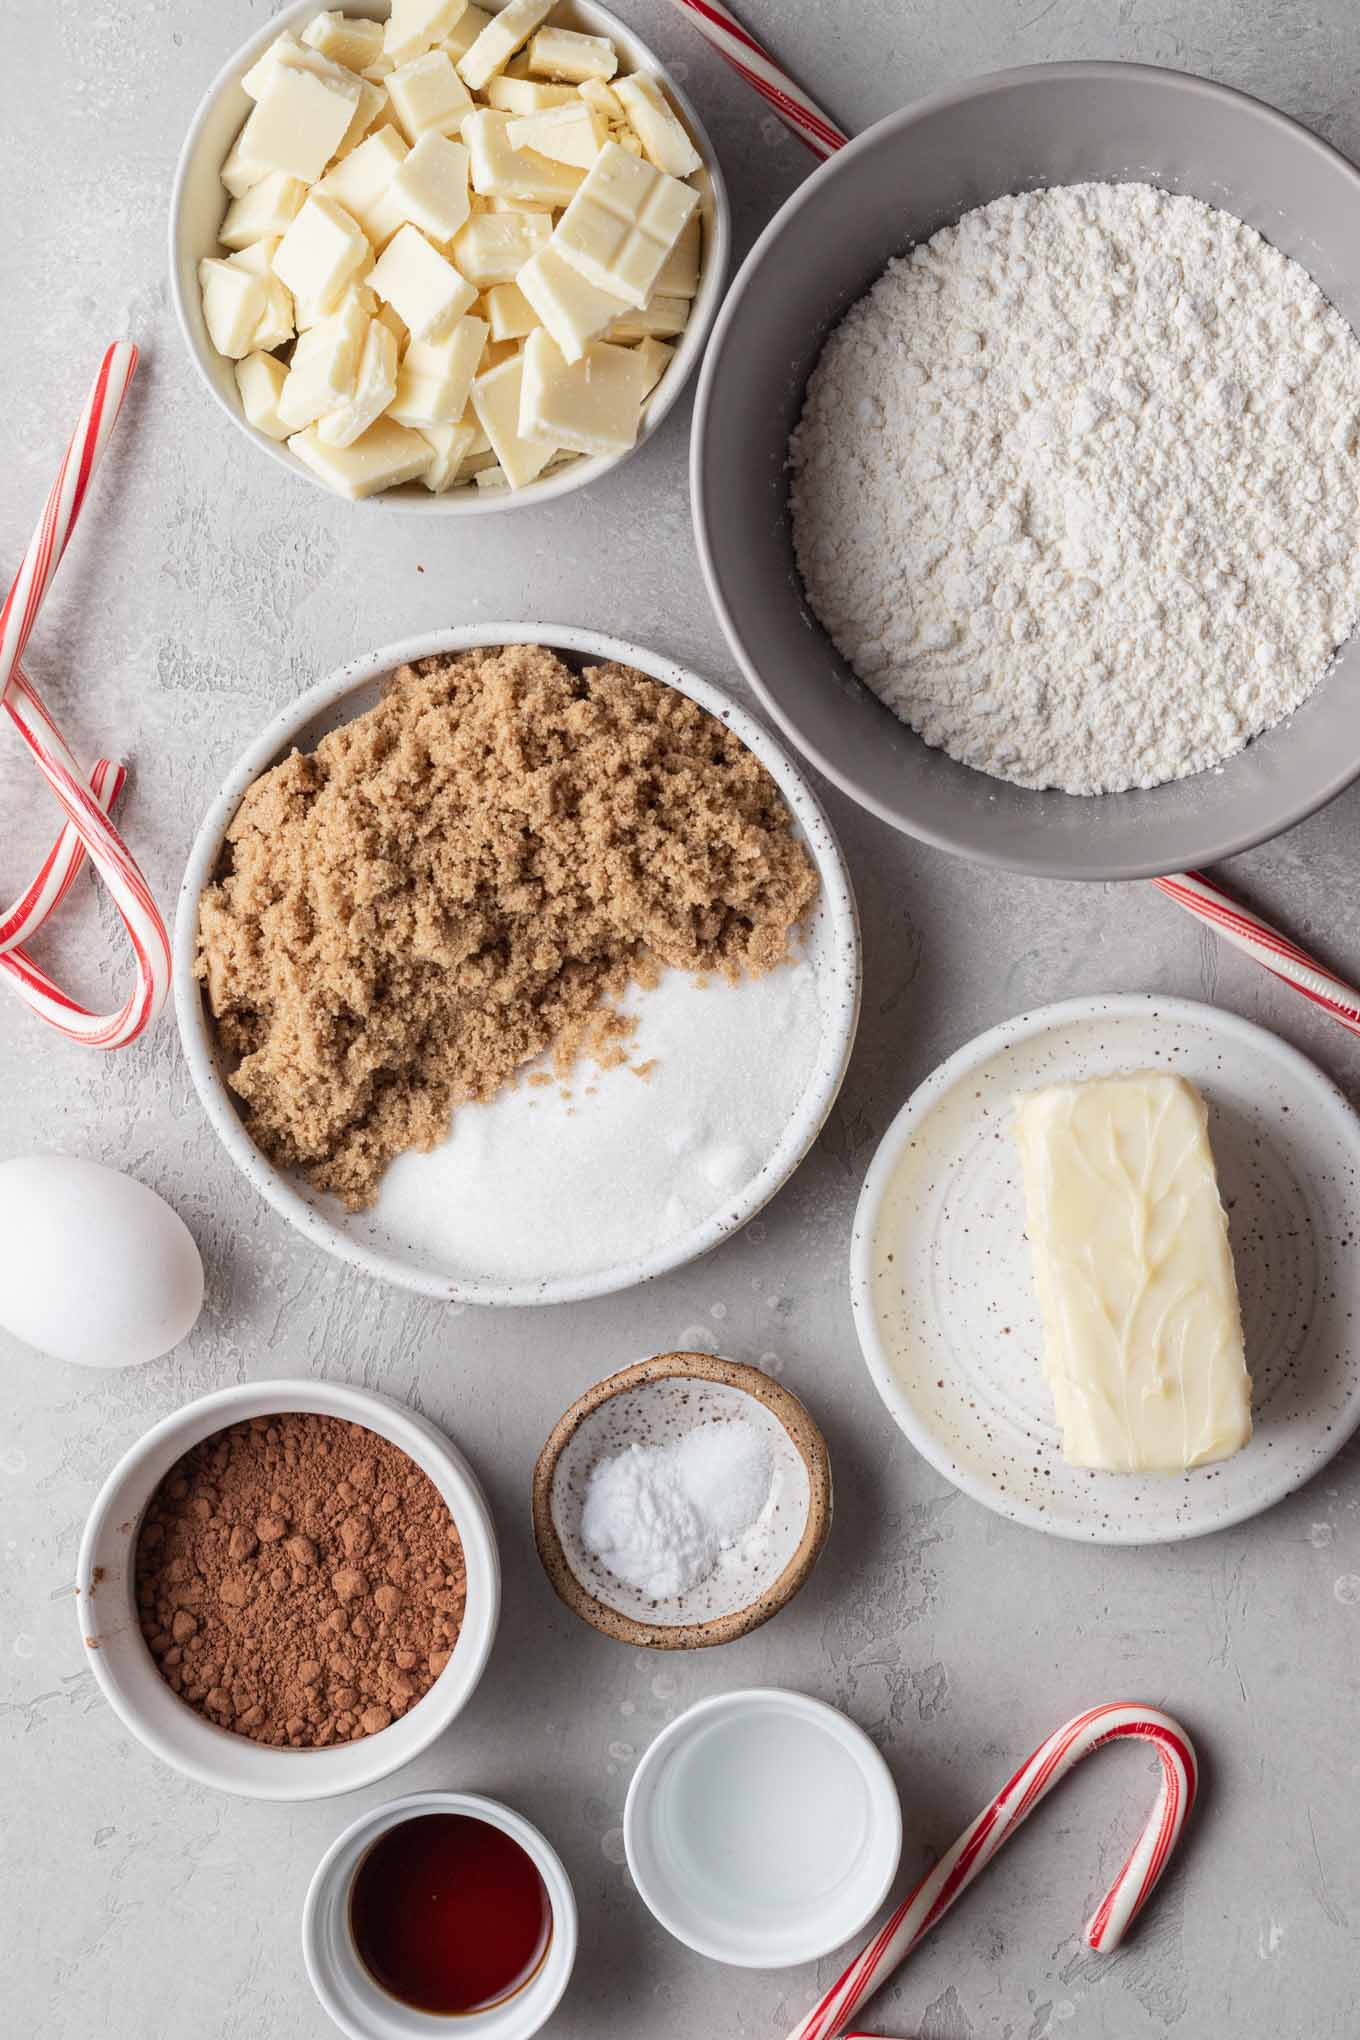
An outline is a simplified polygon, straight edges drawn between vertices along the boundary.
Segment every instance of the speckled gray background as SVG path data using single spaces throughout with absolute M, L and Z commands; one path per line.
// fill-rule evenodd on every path
M 200 1391 L 260 1375 L 324 1372 L 405 1395 L 457 1437 L 488 1483 L 507 1565 L 504 1623 L 484 1686 L 455 1730 L 417 1766 L 369 1796 L 447 1781 L 511 1798 L 560 1845 L 582 1901 L 585 1957 L 552 2031 L 565 2040 L 678 2040 L 683 2033 L 779 2036 L 832 1972 L 746 1975 L 705 1965 L 650 1923 L 619 1860 L 622 1799 L 637 1752 L 688 1701 L 738 1683 L 784 1681 L 842 1704 L 879 1739 L 901 1784 L 911 1865 L 945 1845 L 1035 1741 L 1092 1698 L 1143 1697 L 1181 1713 L 1206 1754 L 1207 1795 L 1182 1861 L 1126 1953 L 1105 1962 L 1082 1952 L 1083 1911 L 1119 1861 L 1152 1783 L 1142 1758 L 1105 1756 L 1062 1791 L 874 2007 L 871 2028 L 935 2040 L 1045 2040 L 1045 2036 L 1354 2040 L 1360 1778 L 1360 1454 L 1249 1528 L 1175 1550 L 1104 1553 L 1037 1539 L 955 1496 L 888 1425 L 857 1356 L 845 1292 L 851 1204 L 875 1140 L 911 1085 L 953 1046 L 1019 1007 L 1082 991 L 1152 987 L 1208 998 L 1273 1025 L 1360 1094 L 1360 1048 L 1205 936 L 1149 889 L 1064 887 L 984 875 L 903 841 L 832 794 L 864 912 L 869 974 L 860 1044 L 840 1105 L 814 1155 L 759 1223 L 705 1262 L 648 1290 L 541 1315 L 443 1311 L 347 1276 L 288 1232 L 235 1178 L 198 1112 L 168 1019 L 149 1042 L 108 1060 L 62 1045 L 7 1004 L 0 1012 L 0 1153 L 56 1146 L 123 1163 L 174 1200 L 204 1247 L 209 1297 L 198 1331 L 167 1363 L 107 1380 L 39 1360 L 7 1341 L 0 1439 L 0 1909 L 5 2031 L 68 2040 L 324 2038 L 298 1955 L 297 1914 L 313 1862 L 362 1800 L 289 1810 L 217 1799 L 159 1766 L 122 1732 L 84 1671 L 70 1586 L 79 1525 L 108 1464 L 155 1417 Z M 225 765 L 275 706 L 351 653 L 396 636 L 478 616 L 555 619 L 634 637 L 733 683 L 694 561 L 684 481 L 686 406 L 612 484 L 554 507 L 457 529 L 353 514 L 270 468 L 219 417 L 183 357 L 167 297 L 163 225 L 173 157 L 203 86 L 270 10 L 263 0 L 6 0 L 4 40 L 0 558 L 16 563 L 103 342 L 126 330 L 146 351 L 135 395 L 29 660 L 82 752 L 122 743 L 135 761 L 126 825 L 163 900 L 171 901 L 194 824 Z M 836 1528 L 819 1572 L 796 1605 L 762 1633 L 710 1656 L 660 1661 L 608 1644 L 558 1607 L 537 1569 L 527 1522 L 530 1464 L 559 1411 L 593 1378 L 645 1352 L 702 1341 L 778 1370 L 824 1421 L 840 1481 Z M 1197 70 L 1261 93 L 1360 156 L 1360 25 L 1348 0 L 744 0 L 745 14 L 850 127 L 967 73 L 1049 57 L 1121 56 Z M 733 187 L 741 249 L 806 170 L 806 158 L 660 0 L 619 0 L 640 31 L 687 73 Z M 1360 973 L 1356 794 L 1230 871 L 1245 894 Z M 0 749 L 5 879 L 12 887 L 51 823 L 31 770 L 8 738 Z M 116 925 L 82 890 L 49 953 L 94 995 L 116 983 Z

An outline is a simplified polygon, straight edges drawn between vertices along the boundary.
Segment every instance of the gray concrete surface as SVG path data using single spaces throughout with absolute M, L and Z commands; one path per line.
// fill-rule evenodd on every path
M 1142 888 L 1070 888 L 986 876 L 908 843 L 832 796 L 864 907 L 869 979 L 859 1048 L 837 1113 L 812 1157 L 761 1221 L 710 1259 L 645 1291 L 541 1315 L 448 1312 L 350 1277 L 294 1238 L 237 1180 L 197 1109 L 168 1019 L 148 1042 L 108 1060 L 61 1045 L 8 1003 L 0 1008 L 0 1153 L 59 1146 L 125 1165 L 173 1199 L 204 1246 L 209 1299 L 198 1331 L 173 1359 L 131 1375 L 83 1375 L 5 1343 L 0 1452 L 0 2030 L 55 2040 L 324 2038 L 298 1955 L 297 1912 L 315 1858 L 363 1800 L 288 1810 L 215 1798 L 156 1764 L 114 1721 L 83 1666 L 70 1585 L 79 1526 L 110 1461 L 158 1415 L 212 1386 L 286 1372 L 335 1374 L 409 1397 L 462 1443 L 490 1487 L 507 1568 L 504 1625 L 485 1684 L 457 1728 L 419 1764 L 372 1795 L 444 1781 L 509 1797 L 557 1840 L 580 1893 L 585 1953 L 553 2031 L 562 2040 L 782 2034 L 834 1967 L 768 1976 L 722 1971 L 690 1955 L 650 1922 L 621 1865 L 619 1821 L 631 1767 L 652 1734 L 690 1700 L 741 1683 L 784 1681 L 843 1705 L 880 1741 L 902 1786 L 909 1865 L 925 1866 L 1037 1739 L 1092 1698 L 1143 1697 L 1182 1713 L 1206 1755 L 1207 1796 L 1181 1863 L 1125 1954 L 1103 1962 L 1081 1950 L 1083 1910 L 1119 1860 L 1152 1785 L 1144 1759 L 1106 1756 L 1063 1790 L 872 2009 L 871 2029 L 938 2040 L 1144 2039 L 1353 2040 L 1356 2006 L 1360 1453 L 1250 1527 L 1182 1549 L 1098 1552 L 1046 1541 L 994 1519 L 947 1488 L 889 1425 L 859 1361 L 847 1306 L 845 1254 L 852 1202 L 875 1140 L 910 1087 L 968 1035 L 1025 1005 L 1080 991 L 1150 987 L 1211 999 L 1274 1026 L 1360 1095 L 1360 1048 Z M 169 902 L 194 825 L 225 764 L 275 706 L 354 650 L 449 620 L 495 615 L 568 621 L 633 636 L 734 683 L 700 584 L 687 518 L 684 409 L 621 477 L 588 498 L 459 531 L 353 516 L 265 466 L 215 413 L 181 351 L 166 291 L 163 215 L 182 131 L 209 76 L 269 11 L 263 0 L 7 2 L 3 188 L 0 558 L 15 563 L 102 343 L 128 330 L 147 354 L 131 411 L 32 649 L 31 667 L 85 753 L 120 743 L 135 761 L 126 827 Z M 610 1645 L 561 1610 L 539 1574 L 528 1530 L 528 1471 L 552 1420 L 588 1382 L 641 1353 L 699 1339 L 780 1370 L 825 1423 L 840 1483 L 835 1536 L 800 1601 L 762 1633 L 715 1654 L 657 1660 Z M 1265 95 L 1360 155 L 1360 34 L 1351 0 L 970 0 L 744 0 L 746 14 L 850 127 L 969 72 L 1051 57 L 1117 55 L 1203 71 Z M 686 71 L 729 171 L 743 247 L 805 172 L 807 159 L 660 0 L 627 0 L 630 19 Z M 1353 972 L 1360 972 L 1356 796 L 1230 869 L 1233 883 Z M 118 975 L 113 916 L 82 889 L 48 950 L 93 995 Z M 51 821 L 31 770 L 9 739 L 0 748 L 5 881 L 13 886 Z

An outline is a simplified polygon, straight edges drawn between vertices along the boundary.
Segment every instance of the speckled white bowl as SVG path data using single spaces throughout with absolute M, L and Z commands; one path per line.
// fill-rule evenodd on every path
M 152 1753 L 201 1785 L 247 1797 L 288 1802 L 326 1798 L 371 1785 L 417 1756 L 439 1737 L 466 1705 L 483 1674 L 497 1627 L 500 1603 L 500 1563 L 490 1513 L 476 1478 L 458 1450 L 427 1420 L 384 1395 L 322 1380 L 279 1380 L 245 1384 L 202 1397 L 159 1421 L 123 1455 L 104 1483 L 88 1517 L 78 1557 L 76 1609 L 89 1668 L 105 1697 L 124 1723 Z M 450 1509 L 463 1547 L 468 1577 L 464 1622 L 446 1667 L 422 1699 L 386 1729 L 355 1742 L 313 1750 L 278 1749 L 218 1727 L 177 1696 L 163 1680 L 139 1629 L 134 1596 L 135 1549 L 143 1513 L 159 1481 L 188 1450 L 229 1425 L 258 1415 L 317 1412 L 359 1425 L 391 1441 L 427 1474 Z
M 375 496 L 358 505 L 446 517 L 492 515 L 552 500 L 599 481 L 645 443 L 673 408 L 698 363 L 723 294 L 730 258 L 730 204 L 714 147 L 689 99 L 634 31 L 594 0 L 558 0 L 552 19 L 561 25 L 612 39 L 626 68 L 658 71 L 682 115 L 704 164 L 699 177 L 704 243 L 700 285 L 673 359 L 644 407 L 636 446 L 622 454 L 580 458 L 548 473 L 519 491 L 460 488 L 435 496 L 417 481 Z M 283 31 L 295 31 L 320 10 L 320 0 L 295 0 L 277 12 L 230 58 L 209 87 L 189 129 L 177 167 L 170 206 L 169 249 L 172 297 L 186 346 L 212 396 L 251 442 L 277 465 L 342 501 L 286 447 L 252 428 L 243 417 L 232 364 L 213 349 L 203 318 L 196 271 L 200 259 L 220 253 L 217 236 L 227 201 L 219 170 L 252 104 L 240 81 L 268 45 Z M 385 20 L 388 0 L 345 0 L 344 13 Z M 489 0 L 488 11 L 499 11 L 500 0 Z
M 851 1298 L 863 1355 L 886 1408 L 919 1452 L 966 1494 L 1013 1521 L 1066 1538 L 1113 1545 L 1171 1541 L 1223 1529 L 1266 1509 L 1319 1471 L 1360 1423 L 1360 1357 L 1353 1332 L 1360 1310 L 1360 1119 L 1339 1091 L 1298 1051 L 1234 1013 L 1152 993 L 1077 998 L 1014 1017 L 964 1045 L 915 1090 L 886 1132 L 870 1166 L 856 1213 L 851 1244 Z M 1253 1391 L 1254 1436 L 1238 1455 L 1179 1476 L 1108 1474 L 1067 1466 L 1041 1361 L 1042 1339 L 1027 1242 L 1019 1158 L 1008 1124 L 1017 1092 L 1152 1067 L 1180 1073 L 1203 1090 L 1236 1265 Z
M 512 1306 L 572 1301 L 625 1289 L 692 1261 L 744 1226 L 786 1182 L 812 1146 L 837 1096 L 853 1046 L 860 1005 L 861 964 L 858 916 L 843 853 L 816 793 L 781 745 L 728 695 L 686 669 L 630 643 L 566 626 L 491 623 L 450 629 L 399 642 L 348 663 L 302 695 L 270 723 L 232 768 L 200 827 L 181 883 L 173 942 L 175 1010 L 190 1074 L 211 1122 L 243 1176 L 300 1232 L 350 1266 L 418 1293 L 446 1301 Z M 482 645 L 539 643 L 584 661 L 620 661 L 685 694 L 733 730 L 775 779 L 820 876 L 820 893 L 810 918 L 809 958 L 817 971 L 822 1034 L 817 1063 L 797 1109 L 756 1175 L 707 1219 L 645 1254 L 578 1274 L 519 1281 L 451 1272 L 425 1249 L 384 1226 L 375 1211 L 351 1214 L 270 1163 L 248 1136 L 219 1059 L 215 1031 L 193 971 L 199 897 L 216 864 L 228 825 L 248 785 L 295 747 L 308 751 L 329 731 L 376 705 L 384 677 L 402 663 Z

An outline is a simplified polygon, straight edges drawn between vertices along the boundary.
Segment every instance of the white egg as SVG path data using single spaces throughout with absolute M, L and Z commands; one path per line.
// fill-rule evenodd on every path
M 196 1244 L 180 1217 L 152 1189 L 114 1170 L 83 1159 L 53 1154 L 14 1159 L 0 1164 L 0 1325 L 26 1344 L 48 1355 L 88 1367 L 119 1368 L 142 1364 L 163 1355 L 184 1338 L 197 1320 L 203 1300 L 203 1269 Z

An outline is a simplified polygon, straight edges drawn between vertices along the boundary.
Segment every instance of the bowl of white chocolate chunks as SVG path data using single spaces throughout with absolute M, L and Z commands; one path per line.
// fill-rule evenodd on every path
M 365 0 L 341 13 L 300 0 L 237 52 L 208 91 L 182 152 L 171 211 L 171 280 L 182 331 L 211 392 L 269 457 L 350 500 L 378 497 L 401 508 L 473 515 L 559 495 L 600 477 L 658 427 L 697 361 L 724 282 L 729 234 L 727 200 L 712 147 L 689 104 L 635 36 L 592 0 L 512 0 L 494 12 L 464 0 Z

